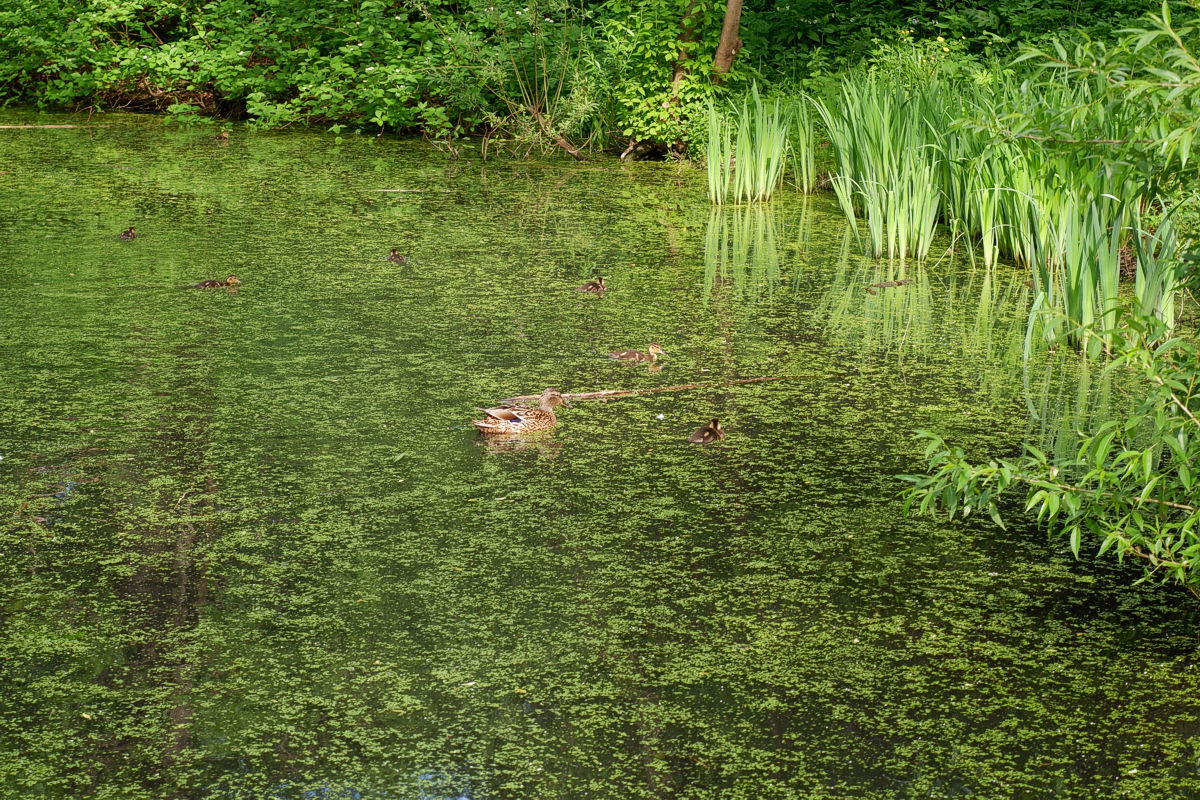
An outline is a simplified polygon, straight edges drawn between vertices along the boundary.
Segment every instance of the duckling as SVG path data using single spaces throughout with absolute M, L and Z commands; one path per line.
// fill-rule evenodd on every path
M 666 355 L 665 351 L 656 343 L 651 342 L 648 348 L 648 353 L 644 353 L 636 350 L 625 350 L 609 353 L 609 357 L 616 359 L 637 362 L 655 362 L 658 355 Z
M 137 238 L 134 226 L 130 226 L 129 228 L 117 235 L 119 239 L 128 241 Z
M 583 292 L 589 292 L 599 294 L 603 294 L 608 288 L 605 283 L 605 280 L 603 276 L 599 276 L 596 280 L 588 281 L 576 290 Z
M 719 440 L 725 438 L 726 432 L 721 426 L 717 418 L 712 418 L 708 424 L 703 426 L 698 429 L 688 437 L 688 442 L 695 443 L 711 443 Z
M 236 276 L 231 274 L 224 281 L 212 280 L 206 280 L 192 285 L 192 288 L 226 288 L 238 286 L 242 283 Z
M 397 249 L 393 248 L 386 260 L 396 263 L 403 263 L 407 261 L 407 257 L 399 253 Z
M 229 130 L 221 130 L 218 134 L 214 136 L 212 140 L 217 143 L 227 144 L 230 138 Z
M 569 407 L 568 403 L 558 390 L 548 386 L 542 393 L 537 407 L 521 405 L 483 409 L 487 419 L 471 421 L 473 425 L 483 434 L 513 434 L 537 431 L 553 428 L 558 423 L 553 408 L 557 406 Z

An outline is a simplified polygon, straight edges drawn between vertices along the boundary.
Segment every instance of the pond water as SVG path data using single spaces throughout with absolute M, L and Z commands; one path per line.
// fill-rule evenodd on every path
M 710 213 L 700 172 L 672 165 L 489 159 L 467 148 L 456 161 L 423 143 L 239 130 L 223 145 L 207 130 L 168 131 L 158 119 L 107 114 L 91 128 L 0 131 L 0 796 L 18 798 L 621 798 L 1200 797 L 1200 681 L 1195 603 L 1180 589 L 1135 583 L 1138 566 L 1074 560 L 1036 528 L 906 518 L 894 475 L 921 468 L 914 429 L 937 429 L 979 456 L 1016 454 L 1025 436 L 1054 436 L 1053 420 L 1125 400 L 1119 389 L 1082 382 L 1070 364 L 1022 364 L 1025 277 L 1003 267 L 988 275 L 960 251 L 908 269 L 861 259 L 828 195 Z M 572 404 L 552 434 L 489 445 L 468 425 L 480 406 L 552 386 L 570 392 L 699 384 L 710 387 Z M 605 359 L 604 353 L 656 342 L 667 352 L 658 371 Z M 729 431 L 724 442 L 696 447 L 685 437 L 714 415 Z M 244 281 L 238 292 L 189 289 L 189 284 L 234 273 Z M 3 122 L 81 122 L 9 110 Z M 602 298 L 574 290 L 597 274 L 612 287 Z M 910 283 L 867 293 L 864 285 L 902 277 Z M 383 260 L 393 246 L 411 258 L 400 265 Z M 728 386 L 756 375 L 790 379 Z

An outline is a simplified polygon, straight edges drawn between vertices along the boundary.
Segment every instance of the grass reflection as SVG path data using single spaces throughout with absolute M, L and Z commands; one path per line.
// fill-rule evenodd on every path
M 712 207 L 707 220 L 704 243 L 704 284 L 703 301 L 706 305 L 718 290 L 728 287 L 736 299 L 752 305 L 775 294 L 782 276 L 781 255 L 785 258 L 789 250 L 803 252 L 808 242 L 811 230 L 812 208 L 807 199 L 797 208 L 785 210 L 774 206 Z M 793 283 L 800 280 L 799 272 L 793 274 Z
M 816 315 L 824 320 L 826 335 L 838 345 L 885 356 L 901 364 L 913 362 L 942 362 L 952 354 L 956 363 L 977 374 L 982 388 L 993 401 L 1012 399 L 1024 368 L 1021 338 L 1030 291 L 1018 275 L 991 269 L 950 270 L 899 261 L 864 261 L 854 252 L 852 235 L 846 233 L 828 290 L 817 304 Z

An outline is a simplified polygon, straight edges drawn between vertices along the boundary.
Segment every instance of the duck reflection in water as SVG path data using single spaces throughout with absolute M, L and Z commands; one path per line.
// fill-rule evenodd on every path
M 563 442 L 554 435 L 553 431 L 548 430 L 535 433 L 503 436 L 491 435 L 478 435 L 474 441 L 475 446 L 485 448 L 490 454 L 511 454 L 515 453 L 536 454 L 545 459 L 550 460 L 557 458 L 562 450 Z

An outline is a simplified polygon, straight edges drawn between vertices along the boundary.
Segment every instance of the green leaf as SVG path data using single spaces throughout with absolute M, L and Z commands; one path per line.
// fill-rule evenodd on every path
M 1006 530 L 1006 527 L 1002 519 L 997 507 L 994 503 L 990 503 L 987 507 L 988 514 L 995 524 L 999 526 L 1002 529 Z

